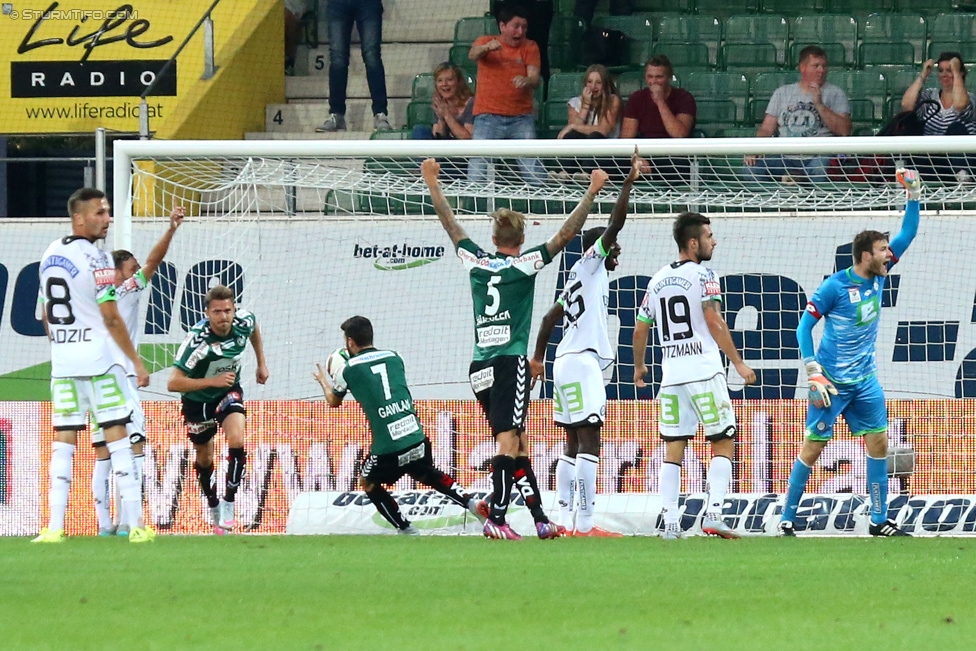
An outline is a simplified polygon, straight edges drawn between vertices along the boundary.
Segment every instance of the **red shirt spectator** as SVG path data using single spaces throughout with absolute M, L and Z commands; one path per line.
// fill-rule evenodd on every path
M 631 95 L 625 110 L 621 134 L 622 138 L 642 137 L 647 138 L 681 138 L 689 136 L 695 124 L 697 108 L 694 98 L 687 90 L 671 87 L 670 82 L 673 72 L 670 62 L 665 55 L 655 55 L 645 66 L 645 80 L 647 87 Z

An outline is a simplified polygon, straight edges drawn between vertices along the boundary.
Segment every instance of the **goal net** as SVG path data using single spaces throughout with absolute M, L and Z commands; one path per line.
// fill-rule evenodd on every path
M 675 213 L 689 209 L 710 215 L 718 244 L 711 264 L 721 278 L 725 314 L 737 346 L 760 377 L 756 386 L 742 387 L 733 371 L 730 380 L 741 429 L 736 448 L 734 491 L 758 495 L 782 493 L 803 434 L 805 386 L 795 332 L 804 305 L 826 276 L 851 264 L 851 237 L 868 227 L 894 235 L 899 230 L 905 199 L 893 176 L 896 165 L 920 168 L 925 185 L 919 235 L 887 279 L 877 346 L 878 373 L 889 401 L 893 480 L 892 493 L 965 494 L 976 492 L 973 396 L 976 392 L 976 291 L 968 253 L 976 239 L 976 187 L 962 174 L 976 152 L 966 139 L 898 138 L 688 140 L 678 141 L 284 142 L 129 141 L 115 143 L 113 248 L 128 248 L 142 261 L 164 230 L 174 203 L 185 207 L 188 216 L 143 301 L 140 349 L 155 377 L 143 396 L 147 403 L 151 463 L 147 463 L 149 513 L 158 526 L 173 531 L 198 531 L 206 511 L 196 491 L 177 401 L 165 388 L 174 351 L 203 312 L 203 295 L 217 282 L 233 287 L 240 305 L 254 312 L 262 329 L 271 377 L 266 385 L 255 384 L 252 353 L 245 353 L 244 388 L 249 404 L 249 470 L 239 501 L 239 520 L 258 531 L 283 531 L 294 499 L 308 491 L 323 491 L 328 506 L 307 504 L 307 517 L 354 508 L 371 519 L 373 508 L 350 493 L 368 444 L 365 420 L 351 400 L 339 410 L 326 410 L 310 371 L 342 342 L 339 323 L 358 313 L 373 320 L 377 345 L 400 351 L 437 462 L 466 485 L 485 491 L 493 445 L 466 380 L 474 339 L 469 282 L 431 205 L 418 165 L 427 156 L 440 160 L 443 191 L 473 241 L 491 249 L 489 211 L 505 206 L 528 213 L 526 246 L 547 241 L 583 195 L 589 172 L 598 165 L 611 175 L 586 225 L 605 225 L 635 144 L 653 169 L 634 187 L 619 268 L 611 275 L 610 332 L 617 358 L 606 373 L 609 404 L 598 487 L 604 496 L 655 493 L 663 454 L 656 427 L 661 351 L 655 340 L 648 350 L 649 388 L 634 387 L 631 342 L 637 308 L 651 274 L 676 256 L 670 228 Z M 864 454 L 841 422 L 809 484 L 810 493 L 864 495 Z M 554 487 L 553 467 L 562 449 L 562 433 L 551 423 L 550 384 L 537 386 L 528 422 L 532 454 L 544 491 Z M 11 286 L 31 277 L 31 259 L 63 231 L 63 224 L 9 224 L 5 259 Z M 46 361 L 46 346 L 33 314 L 0 339 L 5 377 Z M 532 337 L 582 250 L 579 238 L 537 277 Z M 697 441 L 686 459 L 682 491 L 703 491 L 709 450 Z M 441 517 L 444 505 L 419 496 L 408 517 Z M 638 531 L 654 530 L 653 508 Z M 548 364 L 561 333 L 558 329 L 548 347 Z M 32 422 L 49 423 L 44 406 Z M 819 502 L 804 506 L 809 511 L 828 508 Z

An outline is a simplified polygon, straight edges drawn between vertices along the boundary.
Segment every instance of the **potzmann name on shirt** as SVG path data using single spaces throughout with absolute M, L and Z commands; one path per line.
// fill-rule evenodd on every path
M 693 355 L 701 355 L 703 351 L 701 342 L 688 342 L 684 343 L 663 345 L 664 358 L 668 359 Z

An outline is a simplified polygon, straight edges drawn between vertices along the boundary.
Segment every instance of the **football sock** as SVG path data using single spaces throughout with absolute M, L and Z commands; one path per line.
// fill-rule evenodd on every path
M 557 500 L 560 511 L 560 524 L 568 528 L 572 528 L 575 492 L 576 488 L 576 459 L 565 454 L 560 456 L 556 466 L 556 486 Z
M 535 522 L 549 523 L 549 521 L 542 507 L 541 495 L 535 474 L 531 466 L 530 458 L 521 456 L 515 459 L 515 482 Z
M 679 520 L 678 502 L 680 485 L 680 472 L 681 468 L 679 464 L 667 462 L 663 462 L 659 470 L 659 487 L 662 504 L 662 511 L 665 524 L 677 524 Z
M 449 475 L 435 468 L 431 467 L 421 473 L 411 476 L 419 482 L 432 488 L 463 508 L 467 508 L 469 498 L 464 492 L 461 486 Z
M 593 517 L 595 502 L 599 456 L 581 453 L 577 456 L 576 473 L 576 481 L 579 506 L 577 511 L 576 530 L 583 532 L 589 532 L 593 526 Z
M 49 502 L 50 516 L 48 529 L 52 531 L 64 528 L 64 521 L 67 507 L 72 475 L 72 460 L 76 445 L 58 441 L 52 443 L 52 454 L 49 468 L 50 480 Z
M 811 467 L 806 465 L 803 461 L 798 458 L 795 461 L 789 477 L 788 488 L 782 514 L 781 521 L 785 521 L 794 522 L 799 503 L 810 475 Z
M 110 495 L 110 476 L 112 468 L 110 459 L 95 458 L 92 479 L 92 492 L 99 530 L 110 530 L 113 526 L 112 514 L 109 507 Z
M 225 501 L 230 502 L 234 502 L 238 490 L 245 471 L 246 457 L 246 453 L 244 448 L 230 448 L 228 452 L 228 465 L 226 477 L 225 496 Z
M 107 444 L 111 459 L 111 463 L 117 485 L 121 498 L 120 510 L 121 514 L 120 522 L 127 524 L 132 528 L 141 528 L 143 524 L 141 490 L 136 481 L 130 442 L 127 437 Z
M 725 499 L 732 477 L 732 462 L 727 456 L 716 455 L 711 460 L 707 474 L 708 503 L 705 514 L 711 519 L 718 519 L 721 515 Z
M 405 529 L 409 526 L 409 522 L 405 520 L 395 500 L 392 496 L 385 488 L 377 483 L 372 490 L 366 492 L 366 495 L 375 506 L 380 514 L 393 526 L 397 529 Z
M 867 456 L 867 478 L 868 490 L 871 500 L 870 520 L 872 524 L 881 524 L 887 521 L 887 500 L 888 488 L 887 459 Z
M 133 456 L 134 468 L 136 480 L 141 489 L 144 491 L 144 476 L 143 472 L 145 459 L 145 454 L 135 454 L 134 452 Z
M 220 503 L 213 482 L 214 465 L 204 467 L 194 462 L 194 467 L 196 470 L 199 484 L 203 493 L 206 496 L 209 508 L 215 507 Z
M 514 484 L 515 459 L 506 455 L 496 455 L 492 460 L 492 479 L 493 489 L 491 497 L 491 510 L 490 517 L 491 521 L 497 524 L 505 524 L 505 517 L 509 503 L 511 491 Z

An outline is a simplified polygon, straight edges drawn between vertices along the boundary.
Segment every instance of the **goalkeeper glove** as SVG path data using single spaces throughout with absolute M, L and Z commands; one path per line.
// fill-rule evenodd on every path
M 922 188 L 922 184 L 917 171 L 912 169 L 898 168 L 896 171 L 896 179 L 906 190 L 906 196 L 909 201 L 919 201 L 921 196 Z
M 831 395 L 837 395 L 838 392 L 834 385 L 824 375 L 821 366 L 814 360 L 805 361 L 805 366 L 808 377 L 809 399 L 812 404 L 819 408 L 825 408 L 831 406 Z

